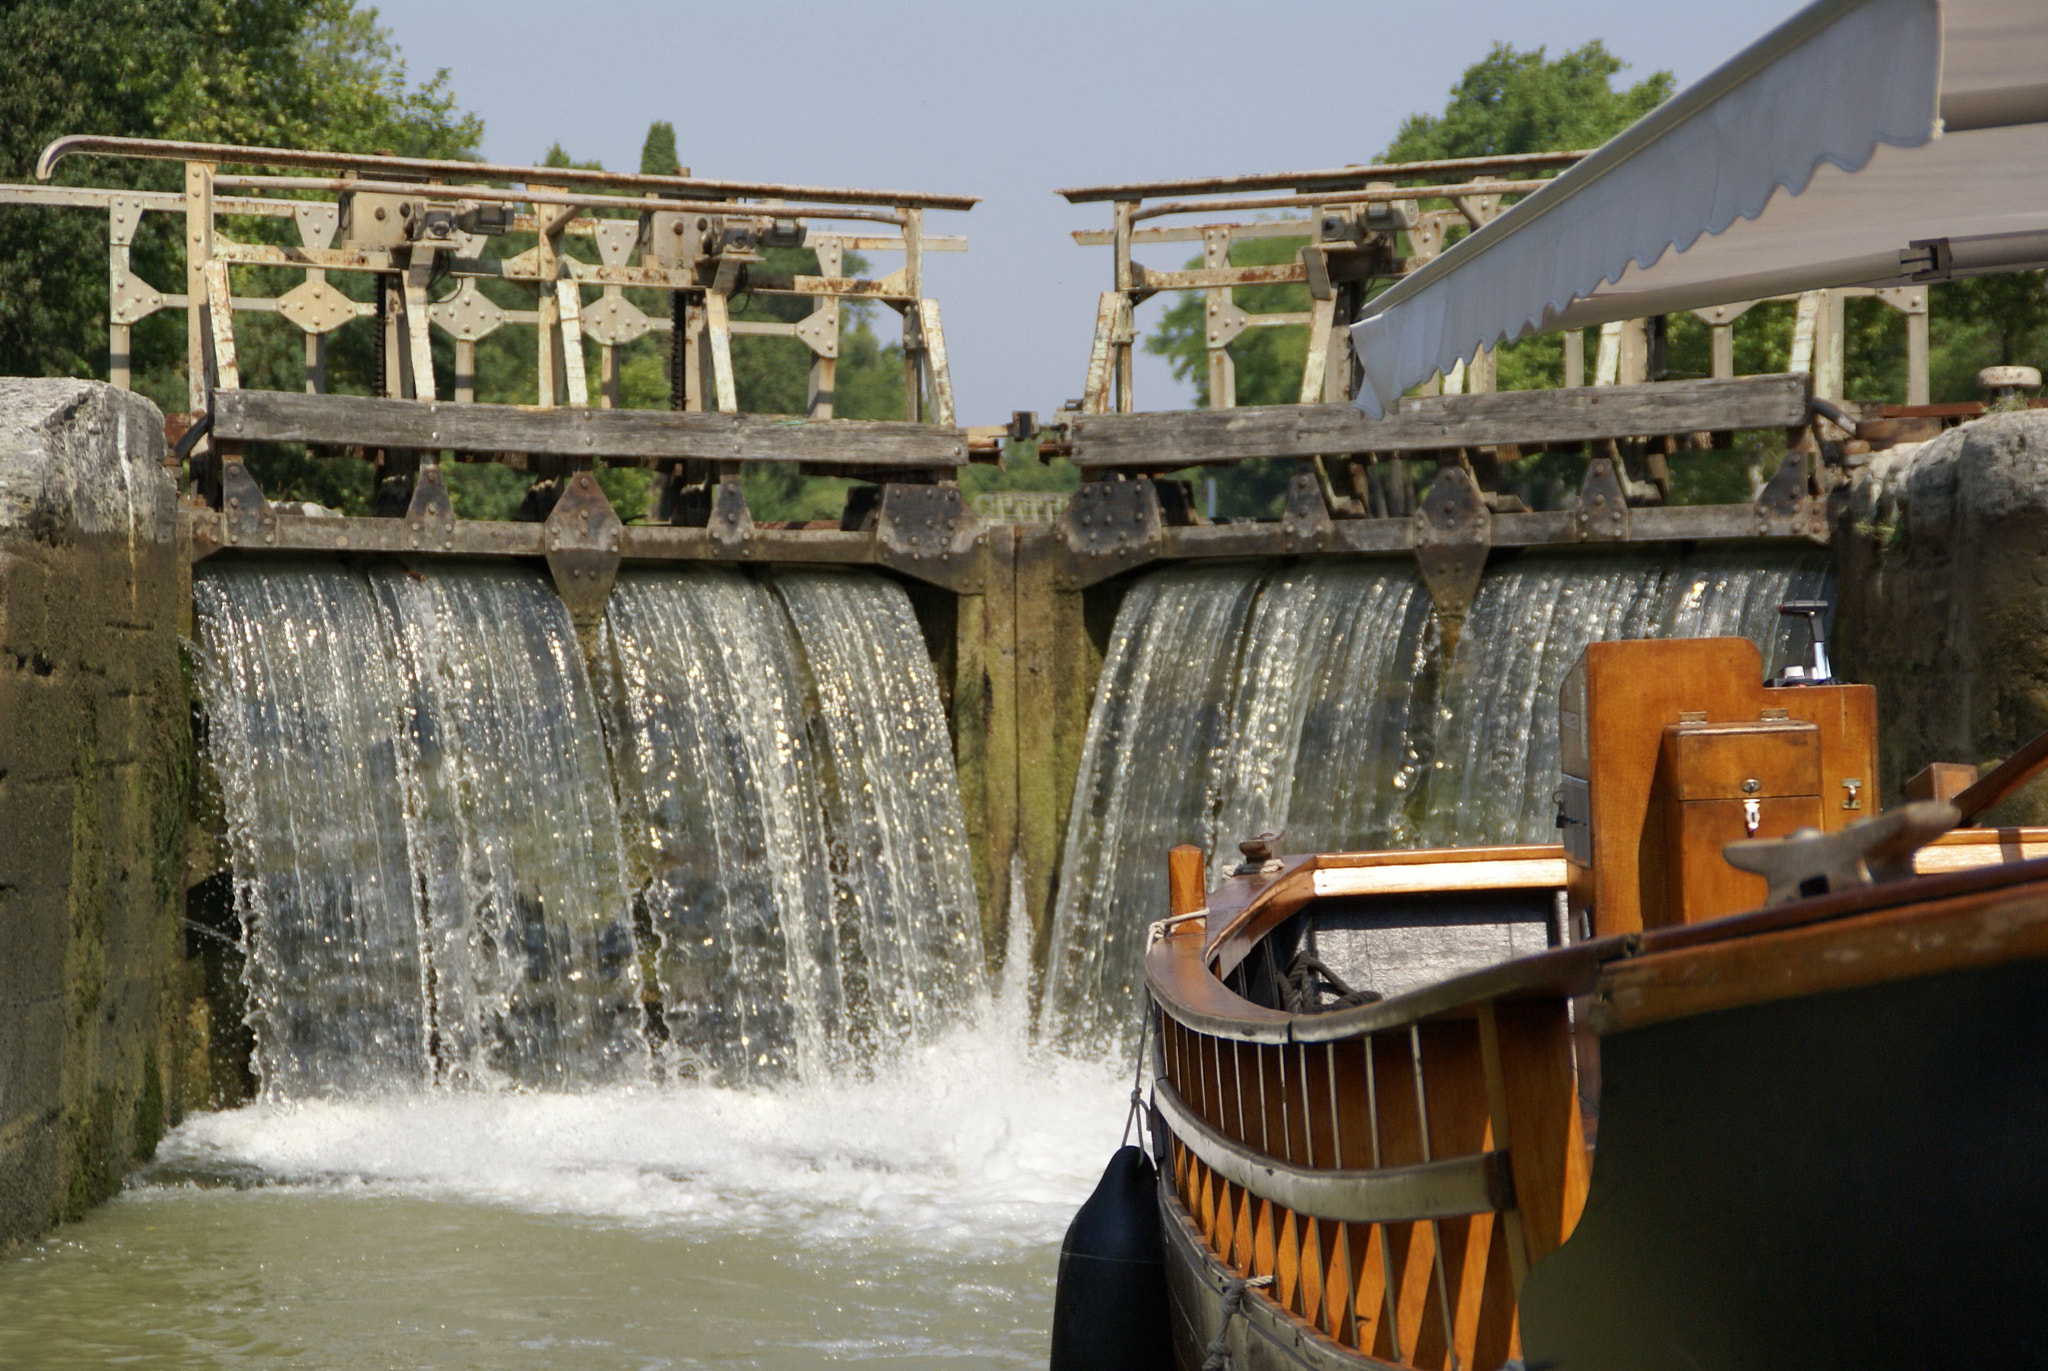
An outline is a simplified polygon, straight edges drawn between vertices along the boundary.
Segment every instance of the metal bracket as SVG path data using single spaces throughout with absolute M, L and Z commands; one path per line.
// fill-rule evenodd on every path
M 726 554 L 744 556 L 755 527 L 746 499 L 741 478 L 733 475 L 719 477 L 713 489 L 711 509 L 706 523 L 714 545 Z
M 547 563 L 560 595 L 578 629 L 594 624 L 601 616 L 619 567 L 622 522 L 589 469 L 571 475 L 544 525 Z
M 1573 538 L 1578 541 L 1626 541 L 1629 535 L 1630 520 L 1626 488 L 1612 458 L 1598 457 L 1589 461 L 1577 502 L 1570 515 L 1570 525 Z
M 422 463 L 415 476 L 413 489 L 405 516 L 409 547 L 414 550 L 432 550 L 437 543 L 442 551 L 453 549 L 454 516 L 443 470 L 437 463 Z
M 931 484 L 890 483 L 882 487 L 874 526 L 880 562 L 894 570 L 950 588 L 965 588 L 975 577 L 978 569 L 973 553 L 984 536 L 980 523 L 968 509 L 957 485 L 949 483 Z
M 1090 585 L 1148 562 L 1159 554 L 1163 513 L 1156 489 L 1150 479 L 1084 482 L 1069 499 L 1063 529 L 1077 585 Z
M 222 519 L 220 524 L 224 546 L 275 544 L 277 536 L 277 519 L 264 493 L 247 470 L 238 454 L 223 452 L 220 469 Z
M 1808 455 L 1804 448 L 1796 447 L 1789 451 L 1777 471 L 1758 493 L 1754 503 L 1755 531 L 1760 536 L 1803 536 L 1825 543 L 1827 536 L 1825 505 L 1811 496 Z
M 1458 462 L 1444 464 L 1412 519 L 1410 545 L 1448 641 L 1454 638 L 1477 592 L 1491 547 L 1492 514 L 1470 471 Z
M 1331 517 L 1318 478 L 1311 472 L 1300 472 L 1291 479 L 1287 489 L 1281 522 L 1282 533 L 1292 542 L 1294 552 L 1305 553 L 1319 550 L 1326 544 L 1331 527 Z

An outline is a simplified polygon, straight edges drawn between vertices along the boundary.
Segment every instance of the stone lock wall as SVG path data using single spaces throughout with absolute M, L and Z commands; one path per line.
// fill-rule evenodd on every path
M 95 382 L 0 378 L 0 1250 L 113 1194 L 130 1165 L 152 1151 L 176 1099 L 184 810 L 189 787 L 190 731 L 177 634 L 189 611 L 188 577 L 177 539 L 176 493 L 165 470 L 163 417 L 149 401 Z
M 1876 686 L 1879 698 L 1882 787 L 1886 804 L 1898 803 L 1904 780 L 1932 761 L 1995 764 L 2048 726 L 2048 411 L 2024 411 L 1986 416 L 1915 447 L 1877 454 L 1852 483 L 1836 531 L 1839 562 L 1838 653 L 1844 676 Z M 1991 822 L 2048 824 L 2048 784 L 2037 782 L 1991 812 Z

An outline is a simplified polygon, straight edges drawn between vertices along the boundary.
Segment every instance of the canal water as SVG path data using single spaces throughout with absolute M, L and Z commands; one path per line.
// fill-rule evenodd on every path
M 0 1368 L 432 1368 L 436 1371 L 642 1371 L 680 1367 L 808 1368 L 844 1362 L 885 1369 L 1044 1365 L 1059 1239 L 1119 1139 L 1129 1082 L 1121 1067 L 1031 1053 L 1021 1004 L 996 1003 L 966 1026 L 865 1079 L 777 1087 L 641 1086 L 564 1093 L 444 1094 L 403 1099 L 261 1104 L 187 1120 L 121 1198 L 0 1261 Z

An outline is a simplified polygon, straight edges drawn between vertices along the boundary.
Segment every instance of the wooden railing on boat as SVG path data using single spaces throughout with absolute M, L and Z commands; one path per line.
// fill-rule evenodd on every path
M 1242 1278 L 1272 1278 L 1266 1294 L 1310 1330 L 1349 1351 L 1412 1367 L 1496 1367 L 1517 1354 L 1516 1294 L 1529 1265 L 1565 1240 L 1584 1202 L 1588 1168 L 1572 1063 L 1568 1001 L 1589 988 L 1597 959 L 1572 949 L 1517 963 L 1487 994 L 1469 976 L 1456 979 L 1456 999 L 1432 1006 L 1432 992 L 1308 1017 L 1263 1008 L 1230 992 L 1211 967 L 1217 956 L 1234 957 L 1312 898 L 1369 886 L 1355 856 L 1295 862 L 1240 910 L 1210 908 L 1205 924 L 1167 932 L 1148 952 L 1148 981 L 1159 1009 L 1154 1102 L 1166 1126 L 1174 1194 L 1214 1256 Z M 1562 853 L 1555 847 L 1380 855 L 1371 869 L 1390 890 L 1455 885 L 1459 869 L 1484 887 L 1562 888 Z M 1200 909 L 1201 853 L 1184 847 L 1172 854 L 1176 915 Z
M 1560 881 L 1552 847 L 1292 858 L 1262 875 L 1227 883 L 1204 903 L 1200 849 L 1175 848 L 1168 869 L 1173 914 L 1146 952 L 1146 980 L 1155 1011 L 1154 1099 L 1177 1218 L 1199 1235 L 1216 1264 L 1255 1289 L 1305 1342 L 1399 1366 L 1479 1371 L 1521 1356 L 1517 1298 L 1528 1269 L 1570 1237 L 1587 1199 L 1590 1168 L 1573 1044 L 1575 1002 L 1582 1032 L 1615 1033 L 1699 1013 L 2048 954 L 2048 860 L 2048 829 L 2003 829 L 1950 837 L 1923 851 L 1920 880 L 1843 891 L 1730 917 L 1578 942 L 1464 974 L 1378 1003 L 1315 1014 L 1289 1014 L 1241 998 L 1222 979 L 1251 946 L 1319 897 L 1362 893 L 1376 870 L 1389 892 L 1457 888 L 1460 871 L 1478 879 L 1466 890 Z

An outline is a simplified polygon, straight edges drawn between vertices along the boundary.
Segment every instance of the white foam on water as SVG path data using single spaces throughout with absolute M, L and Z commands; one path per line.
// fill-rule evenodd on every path
M 165 1139 L 146 1186 L 163 1187 L 221 1175 L 260 1185 L 470 1201 L 619 1225 L 696 1232 L 801 1233 L 807 1242 L 857 1244 L 885 1234 L 893 1244 L 977 1260 L 1057 1240 L 1119 1141 L 1128 1097 L 1127 1062 L 1079 1060 L 1030 1048 L 1021 996 L 1008 994 L 985 1005 L 977 1021 L 863 1078 L 787 1087 L 618 1086 L 578 1093 L 451 1092 L 375 1100 L 262 1103 L 189 1119 Z

